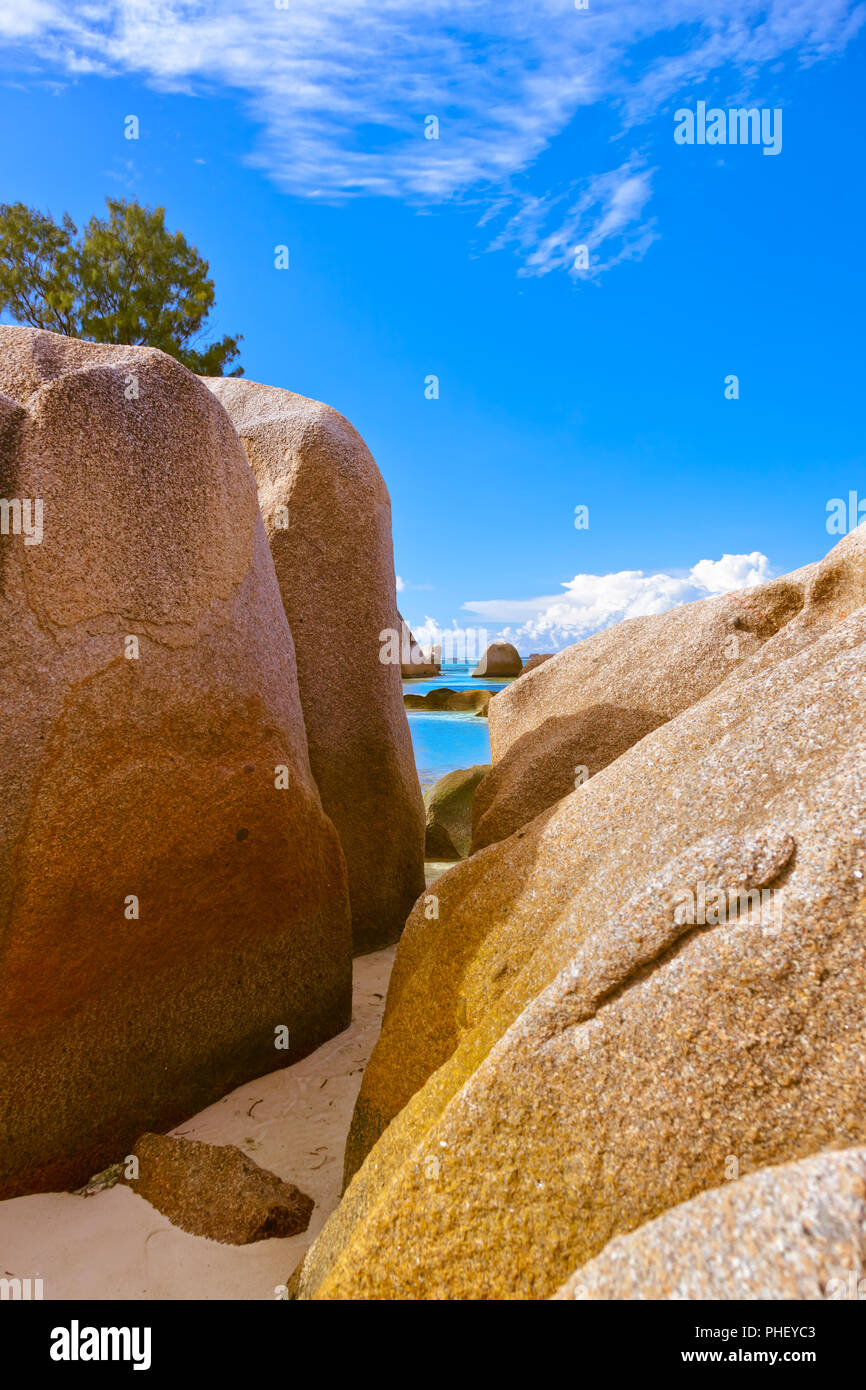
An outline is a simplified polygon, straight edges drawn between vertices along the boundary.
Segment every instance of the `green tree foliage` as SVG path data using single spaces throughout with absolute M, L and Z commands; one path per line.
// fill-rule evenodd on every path
M 108 216 L 91 218 L 81 235 L 67 213 L 59 226 L 52 217 L 22 204 L 0 204 L 0 308 L 19 323 L 103 343 L 145 345 L 162 349 L 199 375 L 243 375 L 240 366 L 228 373 L 227 367 L 239 354 L 240 338 L 226 337 L 205 346 L 201 342 L 205 321 L 214 304 L 215 291 L 208 264 L 181 234 L 166 230 L 164 208 L 144 208 L 138 202 L 107 199 Z

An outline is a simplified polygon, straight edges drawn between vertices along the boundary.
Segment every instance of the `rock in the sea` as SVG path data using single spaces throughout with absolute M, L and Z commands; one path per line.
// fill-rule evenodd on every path
M 473 799 L 477 787 L 490 769 L 489 763 L 450 772 L 429 788 L 424 797 L 426 812 L 426 858 L 433 860 L 456 860 L 466 858 L 470 852 L 472 833 Z
M 439 687 L 422 696 L 406 693 L 403 698 L 405 709 L 413 711 L 436 711 L 473 713 L 482 717 L 487 717 L 490 700 L 496 692 L 475 689 L 462 691 L 456 691 L 446 687 Z
M 866 1148 L 823 1153 L 792 1163 L 768 1168 L 705 1192 L 628 1234 L 614 1238 L 598 1256 L 572 1275 L 553 1297 L 557 1300 L 833 1300 L 863 1299 L 866 1288 Z
M 545 1298 L 616 1238 L 724 1181 L 733 1155 L 744 1173 L 866 1140 L 866 531 L 848 535 L 813 571 L 789 621 L 742 663 L 738 673 L 649 734 L 526 828 L 457 865 L 436 881 L 436 919 L 417 904 L 398 948 L 381 1035 L 364 1077 L 347 1153 L 355 1173 L 340 1206 L 305 1259 L 301 1295 L 325 1298 Z
M 532 653 L 528 658 L 521 671 L 521 675 L 527 674 L 553 657 L 556 653 Z
M 503 640 L 497 640 L 490 644 L 471 675 L 477 678 L 501 678 L 519 676 L 523 668 L 522 659 L 513 644 Z
M 514 742 L 478 788 L 473 806 L 472 852 L 507 837 L 580 786 L 662 722 L 662 717 L 647 711 L 611 706 L 586 709 L 574 715 L 553 716 Z
M 371 453 L 350 423 L 330 407 L 293 393 L 243 379 L 221 378 L 205 382 L 227 411 L 243 443 L 258 485 L 259 499 L 283 601 L 295 643 L 299 685 L 313 773 L 327 814 L 336 825 L 347 860 L 355 952 L 368 952 L 396 940 L 423 885 L 424 813 L 402 696 L 399 664 L 381 660 L 381 632 L 398 632 L 389 494 Z
M 16 534 L 0 539 L 0 758 L 4 771 L 0 797 L 0 1196 L 76 1186 L 124 1153 L 145 1129 L 168 1129 L 242 1082 L 302 1056 L 348 1025 L 351 1005 L 351 937 L 344 857 L 311 775 L 292 643 L 246 457 L 224 411 L 196 377 L 160 350 L 96 345 L 30 329 L 1 327 L 0 414 L 5 422 L 2 495 L 41 503 L 42 535 L 35 544 Z
M 243 1245 L 266 1239 L 289 1237 L 306 1231 L 315 1203 L 294 1185 L 261 1168 L 235 1145 L 213 1145 L 175 1136 L 147 1133 L 140 1137 L 131 1151 L 138 1161 L 138 1178 L 127 1180 L 128 1186 L 161 1212 L 172 1224 L 189 1233 L 223 1243 Z
M 441 667 L 440 662 L 436 661 L 434 652 L 427 653 L 419 645 L 402 616 L 398 615 L 400 622 L 401 674 L 403 679 L 427 678 L 439 675 Z

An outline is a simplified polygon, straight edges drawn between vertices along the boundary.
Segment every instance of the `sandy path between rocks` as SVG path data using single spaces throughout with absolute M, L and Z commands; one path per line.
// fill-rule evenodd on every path
M 273 1299 L 339 1200 L 345 1140 L 362 1075 L 379 1030 L 395 946 L 354 960 L 353 1020 L 349 1028 L 300 1062 L 242 1086 L 171 1132 L 215 1144 L 235 1144 L 262 1166 L 295 1183 L 317 1203 L 307 1233 L 287 1239 L 273 1239 L 246 1246 L 223 1245 L 176 1229 L 145 1200 L 122 1185 L 85 1197 L 69 1193 L 43 1194 L 0 1201 L 0 1277 L 42 1278 L 45 1299 Z

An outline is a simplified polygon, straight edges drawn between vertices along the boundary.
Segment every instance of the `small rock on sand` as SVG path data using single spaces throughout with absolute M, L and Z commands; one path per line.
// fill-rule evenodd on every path
M 174 1136 L 145 1133 L 132 1149 L 139 1162 L 139 1176 L 128 1184 L 175 1225 L 188 1232 L 227 1244 L 247 1244 L 275 1237 L 289 1237 L 307 1230 L 314 1205 L 312 1198 L 255 1163 L 235 1145 L 213 1145 Z

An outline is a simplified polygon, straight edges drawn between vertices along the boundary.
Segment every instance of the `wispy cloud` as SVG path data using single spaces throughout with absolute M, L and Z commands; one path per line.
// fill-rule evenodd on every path
M 767 557 L 756 550 L 748 554 L 725 554 L 718 560 L 702 559 L 685 574 L 622 571 L 603 575 L 579 574 L 563 585 L 564 594 L 517 600 L 485 600 L 468 602 L 462 607 L 487 621 L 510 624 L 501 633 L 521 647 L 537 644 L 558 649 L 624 619 L 661 613 L 677 605 L 761 583 L 770 578 L 772 573 Z
M 646 122 L 688 87 L 722 72 L 753 80 L 783 57 L 810 64 L 840 51 L 863 21 L 863 6 L 852 0 L 597 0 L 582 12 L 565 0 L 358 0 L 255 0 L 62 0 L 0 0 L 0 43 L 31 67 L 69 73 L 135 73 L 162 90 L 230 90 L 240 95 L 262 132 L 251 158 L 287 193 L 333 200 L 362 195 L 398 197 L 420 205 L 454 200 L 473 201 L 502 223 L 492 245 L 516 247 L 523 255 L 525 274 L 538 275 L 560 267 L 574 272 L 572 244 L 591 246 L 590 272 L 644 254 L 654 235 L 643 215 L 651 193 L 651 162 L 634 154 L 594 173 L 587 167 L 567 190 L 537 192 L 529 175 L 541 155 L 582 109 L 602 102 L 617 115 L 623 134 Z M 439 140 L 424 139 L 424 117 L 434 113 L 440 120 Z
M 651 195 L 651 170 L 643 166 L 637 155 L 609 172 L 589 178 L 581 189 L 575 184 L 556 196 L 526 197 L 489 246 L 494 251 L 515 244 L 523 253 L 522 276 L 541 276 L 558 269 L 564 269 L 574 278 L 594 278 L 624 259 L 640 259 L 656 236 L 654 220 L 644 221 L 643 212 Z

